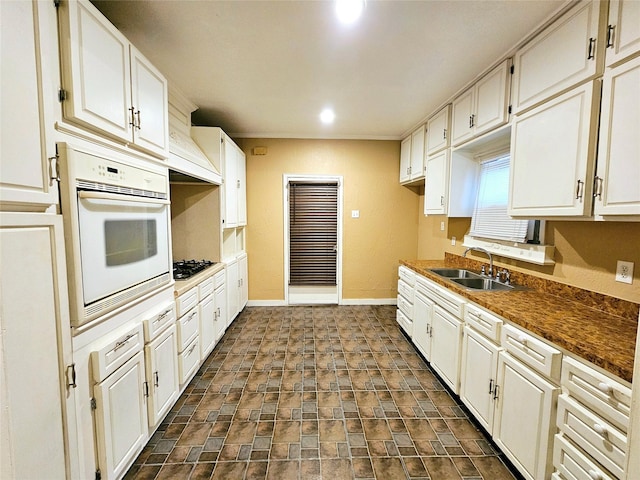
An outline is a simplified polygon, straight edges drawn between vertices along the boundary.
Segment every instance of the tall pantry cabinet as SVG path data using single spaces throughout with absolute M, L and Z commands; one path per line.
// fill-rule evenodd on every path
M 61 216 L 56 213 L 58 192 L 56 183 L 55 142 L 53 131 L 58 65 L 56 11 L 53 2 L 45 1 L 0 2 L 1 61 L 2 67 L 0 154 L 0 404 L 0 478 L 77 478 L 78 467 L 69 453 L 76 450 L 73 376 L 64 374 L 72 364 L 63 233 Z M 45 445 L 34 454 L 36 445 Z

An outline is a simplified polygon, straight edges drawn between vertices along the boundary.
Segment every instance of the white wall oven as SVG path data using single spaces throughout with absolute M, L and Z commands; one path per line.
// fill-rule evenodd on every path
M 66 144 L 59 144 L 61 184 L 61 204 L 65 227 L 65 238 L 70 285 L 70 301 L 72 308 L 72 323 L 74 327 L 80 327 L 110 312 L 171 282 L 170 219 L 168 192 L 168 171 L 161 167 L 132 165 L 125 157 L 121 158 L 115 153 L 106 155 Z

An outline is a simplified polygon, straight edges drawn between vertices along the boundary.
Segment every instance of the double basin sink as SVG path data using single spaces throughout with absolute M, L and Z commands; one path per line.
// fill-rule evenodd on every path
M 513 290 L 515 286 L 505 283 L 499 281 L 464 269 L 438 268 L 428 270 L 431 272 L 444 278 L 465 288 L 475 290 L 481 290 L 485 291 L 489 290 L 496 291 Z

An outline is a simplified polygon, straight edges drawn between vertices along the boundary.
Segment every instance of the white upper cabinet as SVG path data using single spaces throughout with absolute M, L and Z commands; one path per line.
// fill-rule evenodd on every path
M 604 72 L 597 168 L 594 189 L 594 214 L 606 216 L 640 215 L 640 141 L 638 137 L 640 130 L 640 56 Z
M 508 215 L 518 217 L 591 216 L 593 184 L 600 90 L 600 81 L 592 81 L 570 91 L 524 114 L 516 116 L 513 122 L 511 141 L 511 159 Z
M 640 2 L 636 0 L 611 0 L 609 8 L 609 18 L 607 30 L 606 47 L 606 65 L 610 66 L 640 51 Z
M 412 136 L 410 135 L 401 141 L 400 160 L 400 182 L 402 183 L 406 182 L 410 180 L 411 158 L 411 146 Z
M 66 98 L 63 102 L 63 112 L 66 119 L 138 147 L 163 158 L 168 156 L 168 93 L 166 80 L 93 5 L 86 1 L 63 2 L 60 6 L 61 49 L 63 86 Z
M 426 152 L 427 156 L 432 155 L 450 146 L 450 117 L 451 105 L 447 105 L 427 121 L 426 146 Z
M 509 118 L 509 101 L 511 69 L 509 59 L 503 62 L 480 80 L 471 88 L 454 100 L 452 110 L 452 146 L 456 146 L 470 139 L 507 123 Z
M 594 0 L 580 2 L 540 33 L 530 42 L 517 51 L 514 57 L 514 71 L 512 101 L 514 113 L 520 113 L 578 84 L 602 73 L 604 60 L 606 3 Z
M 447 214 L 448 178 L 448 172 L 450 156 L 450 150 L 446 149 L 432 156 L 428 157 L 426 169 L 424 215 L 440 214 Z
M 56 10 L 52 2 L 21 1 L 17 2 L 3 2 L 0 7 L 1 83 L 1 127 L 2 137 L 0 143 L 0 202 L 3 210 L 10 208 L 20 209 L 19 205 L 40 205 L 40 210 L 58 202 L 57 182 L 51 179 L 56 176 L 55 163 L 54 114 L 58 82 L 58 66 Z

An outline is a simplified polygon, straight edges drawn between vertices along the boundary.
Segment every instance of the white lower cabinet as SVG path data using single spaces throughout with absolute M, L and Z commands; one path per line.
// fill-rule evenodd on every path
M 423 354 L 428 362 L 431 358 L 432 322 L 433 308 L 435 304 L 427 295 L 426 288 L 419 277 L 418 278 L 416 284 L 416 289 L 414 297 L 414 309 L 413 332 L 412 339 L 419 351 Z
M 136 354 L 109 376 L 94 386 L 96 432 L 97 444 L 98 462 L 101 478 L 109 480 L 121 478 L 135 457 L 140 453 L 148 438 L 147 421 L 147 410 L 145 398 L 145 378 L 144 357 L 142 351 L 138 351 Z
M 497 382 L 498 354 L 502 349 L 498 346 L 468 326 L 464 326 L 461 372 L 460 397 L 479 423 L 491 434 L 493 429 L 494 414 L 498 391 Z
M 226 329 L 227 309 L 226 282 L 225 283 L 226 275 L 225 269 L 215 274 L 214 306 L 215 305 L 214 325 L 215 341 L 218 342 L 223 335 Z
M 463 322 L 436 304 L 433 308 L 432 322 L 431 333 L 432 331 L 431 352 L 431 365 L 441 376 L 444 381 L 456 394 L 459 393 L 460 362 L 461 345 Z
M 396 319 L 405 332 L 409 337 L 413 337 L 414 297 L 414 288 L 416 275 L 408 268 L 401 266 L 398 271 L 398 290 Z
M 227 264 L 227 312 L 226 327 L 228 328 L 239 312 L 239 306 L 240 302 L 239 295 L 239 268 L 237 259 L 235 259 Z
M 178 398 L 178 380 L 176 326 L 172 323 L 168 328 L 145 346 L 145 357 L 148 394 L 148 425 L 152 428 L 158 425 Z
M 216 327 L 215 320 L 216 312 L 214 295 L 212 293 L 199 303 L 199 313 L 200 329 L 199 333 L 200 337 L 200 360 L 204 361 L 214 348 L 216 343 Z
M 495 395 L 498 403 L 494 425 L 493 437 L 495 442 L 527 480 L 543 480 L 550 477 L 552 470 L 552 445 L 555 428 L 553 421 L 555 417 L 557 399 L 560 388 L 507 353 L 501 351 L 498 356 L 498 383 Z
M 246 305 L 248 301 L 248 257 L 246 253 L 238 257 L 239 288 L 239 311 L 242 311 Z
M 557 434 L 554 439 L 554 450 L 553 459 L 556 470 L 552 477 L 555 480 L 614 480 L 616 479 L 584 453 L 562 434 Z

